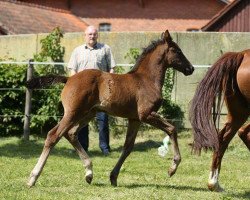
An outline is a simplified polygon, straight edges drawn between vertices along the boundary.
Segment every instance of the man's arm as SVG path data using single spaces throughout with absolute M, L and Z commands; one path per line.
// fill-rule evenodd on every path
M 72 76 L 77 73 L 76 68 L 77 68 L 76 55 L 76 50 L 74 50 L 71 55 L 70 60 L 69 60 L 67 68 L 68 68 L 68 72 L 69 76 Z
M 106 53 L 106 57 L 107 61 L 110 71 L 108 72 L 112 73 L 116 72 L 114 71 L 115 65 L 115 63 L 112 52 L 109 46 L 107 46 Z

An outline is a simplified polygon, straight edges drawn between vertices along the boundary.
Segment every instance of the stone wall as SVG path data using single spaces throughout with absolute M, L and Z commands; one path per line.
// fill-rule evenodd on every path
M 224 53 L 230 51 L 239 51 L 250 48 L 250 33 L 208 33 L 200 32 L 196 33 L 188 32 L 171 32 L 174 42 L 175 40 L 193 65 L 211 65 Z M 143 48 L 148 46 L 152 40 L 156 40 L 161 37 L 161 32 L 112 32 L 108 33 L 100 33 L 99 37 L 99 41 L 107 44 L 111 47 L 115 60 L 117 64 L 126 64 L 129 62 L 124 57 L 130 48 Z M 44 38 L 46 34 L 32 35 L 0 36 L 0 58 L 6 60 L 9 58 L 13 58 L 19 61 L 24 61 L 30 59 L 34 54 L 38 52 L 41 47 L 39 40 Z M 197 68 L 192 76 L 185 77 L 183 74 L 177 73 L 172 97 L 175 102 L 180 105 L 185 113 L 186 120 L 185 121 L 186 127 L 190 126 L 188 122 L 188 110 L 189 104 L 194 94 L 197 84 L 202 79 L 208 68 Z M 62 41 L 62 45 L 66 47 L 65 58 L 65 62 L 68 62 L 71 52 L 75 47 L 84 42 L 83 33 L 66 33 Z

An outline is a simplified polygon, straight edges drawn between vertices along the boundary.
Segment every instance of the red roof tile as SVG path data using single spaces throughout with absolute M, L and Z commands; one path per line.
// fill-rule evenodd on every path
M 71 13 L 66 11 L 64 11 L 57 9 L 50 9 L 42 6 L 32 5 L 34 4 L 16 2 L 10 1 L 0 1 L 0 25 L 2 31 L 5 30 L 6 34 L 18 34 L 41 33 L 47 33 L 52 31 L 56 27 L 60 27 L 63 31 L 68 32 L 79 32 L 84 31 L 87 26 L 88 25 Z

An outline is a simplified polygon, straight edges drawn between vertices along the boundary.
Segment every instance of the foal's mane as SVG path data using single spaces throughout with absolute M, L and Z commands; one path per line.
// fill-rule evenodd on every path
M 157 46 L 165 43 L 166 42 L 162 39 L 158 39 L 158 40 L 151 41 L 151 43 L 148 47 L 144 48 L 143 47 L 143 51 L 139 57 L 137 58 L 136 63 L 134 66 L 128 73 L 131 73 L 137 70 L 137 69 L 140 65 L 141 63 L 147 55 L 148 54 L 155 50 Z

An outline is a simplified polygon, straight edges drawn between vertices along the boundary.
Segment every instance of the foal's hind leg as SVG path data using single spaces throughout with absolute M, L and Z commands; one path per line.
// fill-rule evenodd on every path
M 38 178 L 39 177 L 46 162 L 50 152 L 54 145 L 60 140 L 61 136 L 57 134 L 57 129 L 58 131 L 59 124 L 52 129 L 49 132 L 46 139 L 43 150 L 37 163 L 31 173 L 30 176 L 29 180 L 27 184 L 31 187 L 34 186 Z
M 128 126 L 125 143 L 123 149 L 122 153 L 117 163 L 111 172 L 110 177 L 111 185 L 116 186 L 117 186 L 117 179 L 122 165 L 125 160 L 131 152 L 134 146 L 135 140 L 141 123 L 138 121 L 133 120 L 129 120 Z
M 227 122 L 221 131 L 220 131 L 218 136 L 219 140 L 219 147 L 218 151 L 214 151 L 213 156 L 212 164 L 210 174 L 209 176 L 208 187 L 211 191 L 215 191 L 219 192 L 224 190 L 220 187 L 219 182 L 219 174 L 220 172 L 222 159 L 225 152 L 230 142 L 235 135 L 238 130 L 246 120 L 249 114 L 249 113 L 246 108 L 242 102 L 239 102 L 239 99 L 234 99 L 236 98 L 231 97 L 229 101 L 227 98 L 227 105 L 228 109 Z
M 241 139 L 245 144 L 250 151 L 250 123 L 248 123 L 248 124 L 240 128 L 239 132 L 238 133 L 238 134 Z
M 145 118 L 142 119 L 142 121 L 151 125 L 162 130 L 167 133 L 172 141 L 173 145 L 173 150 L 174 154 L 172 166 L 169 169 L 168 173 L 170 177 L 175 174 L 176 171 L 181 161 L 181 157 L 178 144 L 177 137 L 177 133 L 175 127 L 171 124 L 164 118 L 163 118 L 156 113 L 157 112 L 153 112 Z
M 72 119 L 72 115 L 71 117 L 64 115 L 64 116 L 60 122 L 54 128 L 49 131 L 46 139 L 45 142 L 43 150 L 37 163 L 31 173 L 30 176 L 28 183 L 28 184 L 30 187 L 34 185 L 42 171 L 43 168 L 46 162 L 48 157 L 51 150 L 57 143 L 65 133 L 69 130 L 72 125 L 73 127 Z
M 92 163 L 89 157 L 79 142 L 77 136 L 77 128 L 79 129 L 79 127 L 76 127 L 76 128 L 72 128 L 65 136 L 65 137 L 72 145 L 76 150 L 79 156 L 82 161 L 86 171 L 85 178 L 86 182 L 90 184 L 91 183 L 93 178 Z

